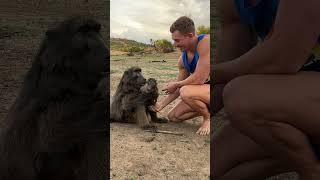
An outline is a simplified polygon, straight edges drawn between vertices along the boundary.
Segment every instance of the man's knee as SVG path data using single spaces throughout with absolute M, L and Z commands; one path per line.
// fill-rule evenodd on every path
M 177 119 L 175 111 L 173 111 L 171 110 L 168 114 L 167 116 L 169 120 L 170 121 L 174 122 L 179 120 Z
M 179 122 L 180 120 L 176 111 L 172 110 L 168 113 L 168 117 L 169 121 L 175 122 Z
M 183 101 L 188 101 L 190 100 L 192 96 L 191 95 L 190 87 L 187 85 L 182 87 L 181 87 L 179 91 L 180 92 L 180 96 Z
M 223 94 L 223 100 L 224 108 L 228 115 L 237 117 L 238 116 L 245 114 L 251 113 L 254 107 L 253 106 L 253 101 L 250 95 L 250 88 L 247 81 L 248 80 L 246 76 L 242 76 L 244 77 L 239 77 L 231 81 L 224 87 Z

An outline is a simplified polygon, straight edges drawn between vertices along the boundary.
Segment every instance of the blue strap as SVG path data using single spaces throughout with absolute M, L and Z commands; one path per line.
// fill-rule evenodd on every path
M 279 0 L 258 0 L 257 4 L 253 6 L 251 6 L 248 0 L 234 0 L 235 5 L 239 15 L 242 22 L 247 24 L 253 27 L 257 34 L 260 38 L 264 39 L 270 31 L 272 27 L 275 17 L 276 17 Z
M 188 62 L 187 54 L 184 50 L 182 53 L 182 58 L 184 67 L 187 71 L 189 73 L 193 73 L 195 71 L 198 60 L 199 59 L 199 55 L 197 51 L 196 50 L 193 58 L 190 64 Z M 203 34 L 198 36 L 198 44 L 205 36 L 205 34 Z

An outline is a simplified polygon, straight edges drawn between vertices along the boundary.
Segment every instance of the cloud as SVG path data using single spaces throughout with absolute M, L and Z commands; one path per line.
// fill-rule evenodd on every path
M 185 15 L 191 17 L 194 21 L 196 26 L 203 25 L 210 26 L 210 0 L 152 0 L 154 1 L 146 0 L 112 0 L 110 8 L 110 21 L 111 19 L 110 31 L 112 37 L 119 37 L 136 40 L 136 41 L 148 43 L 150 38 L 155 39 L 163 38 L 168 39 L 172 39 L 169 30 L 170 25 L 179 17 Z

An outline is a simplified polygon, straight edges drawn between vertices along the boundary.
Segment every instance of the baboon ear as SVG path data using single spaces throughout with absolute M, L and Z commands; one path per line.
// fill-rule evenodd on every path
M 133 71 L 135 72 L 139 72 L 140 73 L 142 71 L 141 68 L 137 67 L 135 67 Z

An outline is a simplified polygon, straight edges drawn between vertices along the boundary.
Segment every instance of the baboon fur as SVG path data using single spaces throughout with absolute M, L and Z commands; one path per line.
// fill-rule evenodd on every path
M 33 61 L 32 67 L 26 74 L 23 85 L 0 130 L 0 180 L 79 180 L 106 179 L 105 155 L 107 131 L 106 125 L 107 113 L 107 98 L 104 90 L 107 79 L 107 62 L 110 58 L 108 50 L 100 34 L 101 25 L 93 19 L 86 17 L 73 17 L 64 21 L 56 27 L 48 30 Z

